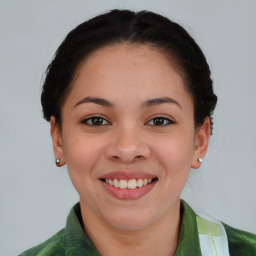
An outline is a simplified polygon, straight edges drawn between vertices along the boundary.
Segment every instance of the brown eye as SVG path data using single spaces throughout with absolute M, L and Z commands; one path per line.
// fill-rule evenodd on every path
M 101 126 L 111 124 L 108 121 L 103 118 L 99 116 L 95 116 L 93 117 L 87 118 L 81 122 L 91 126 Z
M 174 123 L 173 121 L 167 118 L 163 117 L 158 117 L 154 118 L 148 122 L 149 125 L 156 126 L 163 126 Z
M 154 126 L 155 125 L 164 125 L 165 123 L 165 119 L 163 118 L 157 118 L 153 119 Z

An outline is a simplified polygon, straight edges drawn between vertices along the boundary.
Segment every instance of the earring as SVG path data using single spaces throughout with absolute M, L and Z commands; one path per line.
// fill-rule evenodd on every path
M 203 158 L 198 158 L 198 162 L 201 163 L 203 162 Z
M 60 158 L 56 158 L 55 163 L 58 168 L 60 164 Z

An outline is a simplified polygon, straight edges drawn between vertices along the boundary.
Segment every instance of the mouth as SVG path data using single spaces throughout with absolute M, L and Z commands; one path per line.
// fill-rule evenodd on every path
M 109 193 L 116 198 L 122 200 L 135 200 L 140 198 L 150 192 L 158 181 L 158 178 L 152 175 L 147 174 L 143 173 L 138 174 L 138 173 L 134 174 L 130 173 L 123 173 L 117 172 L 119 173 L 112 173 L 105 176 L 99 179 L 102 184 L 103 188 Z
M 99 179 L 104 182 L 110 186 L 112 186 L 116 188 L 125 189 L 130 189 L 130 190 L 143 187 L 148 185 L 149 184 L 156 182 L 157 182 L 158 178 L 156 178 L 150 179 L 152 178 L 146 179 L 147 178 L 141 179 L 143 178 L 137 179 L 128 179 L 130 180 L 124 179 L 107 179 L 101 178 L 103 179 Z

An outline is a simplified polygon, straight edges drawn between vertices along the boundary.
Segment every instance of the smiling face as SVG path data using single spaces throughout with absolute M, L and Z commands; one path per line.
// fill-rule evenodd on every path
M 61 133 L 56 125 L 52 117 L 51 122 L 51 131 L 55 156 L 61 159 L 61 165 L 66 163 L 73 184 L 80 196 L 82 215 L 86 222 L 86 216 L 91 216 L 90 221 L 100 223 L 108 227 L 124 230 L 138 230 L 156 224 L 165 218 L 179 214 L 179 196 L 186 182 L 191 167 L 199 168 L 198 157 L 203 157 L 206 151 L 210 130 L 208 117 L 202 127 L 195 129 L 194 120 L 193 100 L 185 88 L 182 78 L 166 57 L 156 49 L 145 45 L 135 46 L 122 44 L 114 46 L 106 47 L 98 50 L 88 57 L 80 66 L 73 81 L 71 90 L 62 109 L 62 128 Z

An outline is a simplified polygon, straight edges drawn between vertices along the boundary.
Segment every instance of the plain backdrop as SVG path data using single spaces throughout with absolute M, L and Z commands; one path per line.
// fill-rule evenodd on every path
M 41 118 L 40 93 L 44 71 L 52 58 L 56 49 L 69 31 L 85 20 L 108 10 L 116 8 L 128 8 L 134 10 L 146 9 L 157 12 L 170 18 L 184 26 L 195 39 L 203 50 L 211 67 L 215 90 L 219 99 L 214 117 L 215 123 L 209 149 L 203 164 L 199 170 L 192 170 L 190 177 L 182 196 L 194 208 L 204 209 L 228 224 L 251 232 L 256 233 L 256 94 L 256 1 L 250 0 L 233 1 L 187 0 L 160 0 L 156 1 L 144 0 L 117 0 L 101 1 L 75 0 L 71 1 L 57 0 L 28 1 L 20 0 L 14 1 L 0 0 L 0 199 L 1 206 L 0 215 L 0 256 L 17 255 L 24 250 L 41 242 L 65 226 L 66 217 L 70 209 L 78 200 L 78 196 L 69 179 L 66 168 L 55 168 L 49 132 L 49 124 Z

